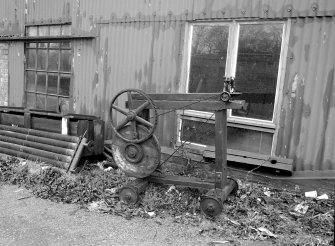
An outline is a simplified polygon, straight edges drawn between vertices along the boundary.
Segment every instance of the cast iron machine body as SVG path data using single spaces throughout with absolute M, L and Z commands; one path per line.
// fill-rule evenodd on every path
M 223 208 L 222 204 L 227 198 L 229 194 L 236 192 L 238 188 L 237 183 L 234 179 L 227 176 L 227 109 L 240 109 L 244 106 L 244 101 L 236 101 L 231 99 L 231 92 L 228 101 L 225 93 L 203 93 L 181 94 L 148 94 L 136 89 L 128 89 L 120 92 L 115 96 L 111 103 L 110 114 L 112 121 L 112 128 L 115 134 L 113 138 L 112 149 L 114 158 L 116 163 L 126 174 L 138 178 L 133 182 L 126 185 L 119 191 L 120 199 L 125 201 L 135 203 L 138 199 L 139 193 L 145 190 L 145 187 L 148 182 L 153 182 L 186 186 L 196 188 L 202 188 L 208 190 L 207 194 L 201 198 L 200 205 L 201 210 L 208 215 L 214 216 L 220 214 Z M 193 177 L 188 177 L 161 175 L 155 175 L 154 172 L 160 165 L 160 145 L 153 133 L 157 124 L 158 116 L 156 109 L 173 111 L 174 110 L 183 109 L 214 112 L 215 116 L 215 180 L 206 180 Z M 114 123 L 115 113 L 119 113 L 122 119 Z M 122 97 L 126 103 L 126 107 L 117 106 L 123 104 L 117 100 Z

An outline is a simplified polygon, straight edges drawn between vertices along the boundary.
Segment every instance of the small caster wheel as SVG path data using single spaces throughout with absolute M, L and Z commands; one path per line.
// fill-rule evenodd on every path
M 126 203 L 127 204 L 135 204 L 137 203 L 139 199 L 139 195 L 137 190 L 136 188 L 128 187 L 124 187 L 119 190 L 119 196 L 120 200 Z
M 207 215 L 212 217 L 218 215 L 222 212 L 223 208 L 222 202 L 218 199 L 214 197 L 207 196 L 203 196 L 201 199 L 200 204 L 200 209 Z

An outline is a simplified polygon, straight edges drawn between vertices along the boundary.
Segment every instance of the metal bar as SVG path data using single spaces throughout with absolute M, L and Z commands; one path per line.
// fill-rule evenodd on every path
M 221 189 L 226 186 L 227 180 L 227 111 L 225 110 L 215 111 L 215 155 L 216 171 L 222 173 L 220 179 L 221 180 L 216 180 L 215 188 Z
M 161 101 L 161 100 L 166 101 L 209 101 L 213 102 L 221 101 L 220 96 L 221 98 L 221 93 L 179 93 L 175 94 L 167 93 L 156 93 L 154 94 L 147 94 L 152 100 Z M 145 99 L 142 95 L 138 94 L 135 94 L 131 97 L 135 100 L 145 100 Z M 239 93 L 231 93 L 232 96 L 239 95 L 241 94 Z
M 0 130 L 4 130 L 9 131 L 16 132 L 24 134 L 30 135 L 52 139 L 69 142 L 78 143 L 79 141 L 79 137 L 74 136 L 70 136 L 54 133 L 53 133 L 42 131 L 31 129 L 24 128 L 20 127 L 15 127 L 4 125 L 0 125 Z
M 73 172 L 77 166 L 79 162 L 85 146 L 86 146 L 87 142 L 87 140 L 86 138 L 82 138 L 82 139 L 79 145 L 78 146 L 78 147 L 75 154 L 67 171 L 68 172 Z
M 45 158 L 52 159 L 63 162 L 70 162 L 72 158 L 69 156 L 67 156 L 59 154 L 46 151 L 33 148 L 16 144 L 0 141 L 0 147 L 9 149 L 23 152 L 25 153 L 43 157 Z
M 39 162 L 44 162 L 52 165 L 59 168 L 66 169 L 68 168 L 69 164 L 64 162 L 53 160 L 46 158 L 23 152 L 6 148 L 4 148 L 0 147 L 0 153 L 6 154 L 8 155 L 17 156 L 17 157 L 26 159 Z
M 204 180 L 197 178 L 191 177 L 171 176 L 165 176 L 159 177 L 154 176 L 150 176 L 147 178 L 149 182 L 151 182 L 165 184 L 171 184 L 189 187 L 199 188 L 208 189 L 213 189 L 215 188 L 215 184 L 209 180 Z
M 52 145 L 50 145 L 42 143 L 38 143 L 21 139 L 0 135 L 0 141 L 11 143 L 24 146 L 30 147 L 51 152 L 57 153 L 63 155 L 71 156 L 71 158 L 74 154 L 74 150 L 70 149 L 63 148 Z
M 0 134 L 4 136 L 12 137 L 13 138 L 17 138 L 21 139 L 38 143 L 41 143 L 53 146 L 75 150 L 77 148 L 77 144 L 58 140 L 56 140 L 49 138 L 45 138 L 36 136 L 28 135 L 20 133 L 9 131 L 4 130 L 0 130 Z
M 182 109 L 206 111 L 216 111 L 226 109 L 241 109 L 244 105 L 244 101 L 225 102 L 221 101 L 202 101 L 192 100 L 178 101 L 158 100 L 153 100 L 154 104 L 155 105 L 157 109 L 168 110 L 178 110 Z M 145 101 L 139 100 L 133 100 L 133 107 L 137 108 L 137 107 L 141 106 L 144 102 Z

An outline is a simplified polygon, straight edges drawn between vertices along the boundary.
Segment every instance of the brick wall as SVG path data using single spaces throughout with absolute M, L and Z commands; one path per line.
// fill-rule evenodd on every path
M 8 44 L 6 43 L 0 43 L 0 106 L 7 106 L 8 104 Z

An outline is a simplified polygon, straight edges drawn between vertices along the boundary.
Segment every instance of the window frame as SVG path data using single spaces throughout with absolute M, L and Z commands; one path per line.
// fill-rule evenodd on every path
M 24 64 L 24 104 L 27 108 L 27 99 L 28 93 L 34 94 L 36 98 L 38 94 L 46 97 L 45 105 L 44 109 L 37 109 L 36 101 L 33 109 L 46 111 L 51 112 L 61 113 L 60 110 L 62 99 L 63 97 L 71 106 L 71 99 L 73 96 L 73 67 L 74 49 L 73 40 L 67 36 L 62 36 L 62 30 L 65 23 L 54 23 L 52 24 L 30 25 L 25 25 L 25 31 L 31 27 L 44 26 L 48 27 L 50 33 L 50 27 L 57 25 L 61 25 L 60 29 L 61 35 L 59 36 L 38 36 L 38 30 L 36 36 L 29 36 L 29 40 L 25 40 L 24 45 L 24 57 L 25 55 Z M 57 70 L 49 70 L 48 66 L 48 62 L 50 50 L 58 51 L 58 66 Z M 62 51 L 69 51 L 71 54 L 69 60 L 70 66 L 70 71 L 61 71 L 61 55 Z M 46 69 L 39 69 L 37 66 L 37 58 L 38 50 L 46 50 L 47 56 Z M 69 87 L 69 95 L 62 95 L 60 92 L 60 83 L 61 75 L 64 75 L 69 78 L 70 82 Z M 46 75 L 46 85 L 45 92 L 37 92 L 37 79 L 36 75 L 40 72 Z M 50 74 L 57 75 L 57 93 L 48 93 L 48 75 Z M 35 90 L 31 91 L 27 90 L 27 74 L 29 71 L 34 72 L 35 76 L 34 80 L 35 86 Z M 35 51 L 35 68 L 28 68 L 28 60 L 27 53 L 30 49 Z M 48 109 L 47 100 L 48 96 L 56 97 L 58 102 L 58 106 L 56 106 L 56 111 Z M 70 43 L 70 47 L 61 47 L 61 44 L 65 42 Z M 50 43 L 59 43 L 58 47 L 54 48 L 50 47 Z M 48 47 L 42 47 L 42 48 L 37 45 L 40 43 L 46 43 Z M 28 47 L 31 43 L 36 43 L 35 47 Z M 72 27 L 69 25 L 65 25 L 67 26 Z
M 193 27 L 197 25 L 230 25 L 229 33 L 226 64 L 225 73 L 225 77 L 235 77 L 236 72 L 238 51 L 239 33 L 240 24 L 273 24 L 278 23 L 283 24 L 283 28 L 281 42 L 281 47 L 278 67 L 273 116 L 271 121 L 237 116 L 232 116 L 232 110 L 227 110 L 227 126 L 256 130 L 256 131 L 269 132 L 273 133 L 272 142 L 271 155 L 273 155 L 276 146 L 279 124 L 280 107 L 282 100 L 282 95 L 285 73 L 288 48 L 288 44 L 291 22 L 288 18 L 284 20 L 265 21 L 259 20 L 231 20 L 216 22 L 218 21 L 212 21 L 190 22 L 186 24 L 185 41 L 182 72 L 181 78 L 186 82 L 181 86 L 180 91 L 182 93 L 188 92 L 188 88 L 189 82 L 191 61 L 192 49 Z M 215 116 L 211 116 L 212 112 L 206 112 L 191 110 L 183 110 L 178 112 L 177 133 L 177 146 L 181 144 L 181 135 L 182 119 L 184 118 L 205 119 L 211 117 L 210 121 L 211 122 L 215 122 Z M 205 148 L 206 145 L 186 141 L 186 144 L 198 148 Z

